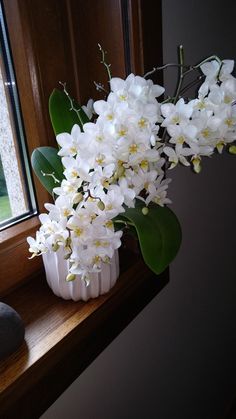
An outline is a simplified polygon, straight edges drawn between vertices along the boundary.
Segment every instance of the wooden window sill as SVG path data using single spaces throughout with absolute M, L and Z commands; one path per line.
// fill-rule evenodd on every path
M 144 263 L 133 254 L 126 251 L 125 257 L 121 254 L 121 262 L 122 272 L 116 285 L 109 293 L 86 303 L 80 302 L 65 301 L 53 295 L 47 285 L 43 274 L 16 290 L 6 297 L 4 301 L 16 309 L 21 316 L 26 326 L 25 342 L 16 352 L 6 359 L 0 362 L 0 417 L 5 419 L 18 417 L 26 419 L 38 418 L 98 355 L 126 326 L 168 282 L 168 271 L 158 277 L 148 270 Z

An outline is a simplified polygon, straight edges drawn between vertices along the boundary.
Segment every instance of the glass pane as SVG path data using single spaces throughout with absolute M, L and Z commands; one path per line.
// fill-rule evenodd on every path
M 2 164 L 1 157 L 0 158 L 0 222 L 1 222 L 8 219 L 12 217 L 12 213 L 9 199 L 8 194 L 6 182 Z
M 1 2 L 0 4 L 0 228 L 5 227 L 15 222 L 26 218 L 35 213 L 36 208 L 26 148 L 24 137 L 24 133 L 20 110 L 16 85 L 10 51 Z

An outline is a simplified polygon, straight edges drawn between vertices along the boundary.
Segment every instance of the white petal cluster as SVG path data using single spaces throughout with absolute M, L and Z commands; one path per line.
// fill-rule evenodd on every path
M 168 159 L 171 168 L 175 167 L 179 162 L 187 166 L 192 163 L 194 170 L 198 173 L 201 169 L 201 160 L 202 156 L 211 156 L 216 149 L 221 154 L 225 145 L 236 140 L 236 108 L 234 105 L 236 98 L 236 79 L 231 75 L 234 65 L 233 60 L 224 60 L 221 65 L 215 60 L 202 64 L 201 70 L 206 77 L 198 92 L 198 97 L 185 103 L 184 99 L 180 98 L 176 104 L 169 103 L 161 105 L 161 112 L 164 118 L 162 126 L 165 127 L 169 136 L 168 141 L 163 150 Z
M 115 229 L 115 223 L 120 221 L 117 217 L 124 212 L 126 207 L 133 208 L 137 199 L 143 201 L 144 207 L 153 202 L 161 206 L 171 202 L 167 197 L 167 191 L 170 180 L 164 176 L 164 168 L 174 168 L 179 162 L 187 167 L 192 164 L 196 173 L 200 172 L 202 156 L 211 156 L 216 149 L 220 154 L 226 144 L 236 141 L 236 80 L 231 74 L 234 63 L 229 60 L 224 60 L 221 65 L 215 59 L 200 66 L 205 78 L 198 92 L 198 98 L 186 101 L 182 98 L 171 100 L 167 103 L 161 104 L 156 99 L 164 93 L 164 88 L 144 78 L 130 74 L 126 79 L 112 78 L 110 82 L 111 91 L 106 100 L 100 100 L 92 104 L 97 116 L 96 121 L 84 124 L 82 132 L 78 125 L 73 126 L 71 133 L 62 133 L 57 136 L 57 141 L 60 147 L 58 154 L 61 158 L 64 169 L 64 178 L 59 187 L 54 188 L 54 193 L 57 197 L 54 204 L 46 204 L 47 214 L 40 214 L 41 227 L 35 238 L 27 238 L 33 255 L 39 255 L 49 250 L 56 251 L 62 246 L 70 265 L 70 277 L 79 274 L 87 280 L 91 272 L 101 270 L 102 263 L 109 263 L 115 249 L 120 248 L 122 232 Z M 92 116 L 92 105 L 86 110 Z
M 135 207 L 135 199 L 141 199 L 146 206 L 152 201 L 162 206 L 170 202 L 167 196 L 168 179 L 164 179 L 163 167 L 165 160 L 160 154 L 156 145 L 157 135 L 162 119 L 160 115 L 160 105 L 156 98 L 164 93 L 164 88 L 155 84 L 150 80 L 131 74 L 124 80 L 117 78 L 111 79 L 110 83 L 111 91 L 106 100 L 99 100 L 93 104 L 97 117 L 96 121 L 84 124 L 83 133 L 77 125 L 73 126 L 71 134 L 63 133 L 58 135 L 57 139 L 60 149 L 58 153 L 62 160 L 65 178 L 59 187 L 54 188 L 54 192 L 57 197 L 54 204 L 45 204 L 48 214 L 41 214 L 40 219 L 42 225 L 35 240 L 29 237 L 30 251 L 34 254 L 40 254 L 48 250 L 56 251 L 61 245 L 65 250 L 65 254 L 70 262 L 70 274 L 80 274 L 87 279 L 89 272 L 100 271 L 102 263 L 109 262 L 115 251 L 121 244 L 122 231 L 116 231 L 114 225 L 114 218 L 125 211 L 125 207 Z

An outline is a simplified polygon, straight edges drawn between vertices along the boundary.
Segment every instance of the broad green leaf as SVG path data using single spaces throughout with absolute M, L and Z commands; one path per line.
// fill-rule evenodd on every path
M 63 174 L 63 167 L 61 162 L 61 158 L 58 155 L 58 150 L 52 147 L 40 147 L 36 149 L 32 152 L 31 160 L 32 166 L 35 173 L 43 185 L 51 195 L 53 188 L 59 186 L 64 177 Z
M 137 203 L 135 208 L 127 208 L 125 213 L 121 213 L 122 217 L 119 216 L 116 218 L 125 219 L 134 224 L 138 237 L 143 258 L 145 262 L 154 273 L 159 274 L 163 272 L 175 257 L 179 249 L 181 242 L 181 228 L 178 220 L 175 214 L 167 207 L 161 207 L 155 204 L 149 206 L 149 210 L 147 215 L 142 214 L 142 207 L 144 206 Z
M 88 117 L 85 113 L 80 105 L 73 100 L 73 106 L 76 110 L 71 109 L 71 105 L 70 101 L 68 97 L 64 92 L 57 89 L 54 89 L 49 99 L 49 110 L 51 121 L 55 135 L 65 132 L 70 133 L 73 125 L 78 124 L 82 128 L 85 123 L 90 121 Z

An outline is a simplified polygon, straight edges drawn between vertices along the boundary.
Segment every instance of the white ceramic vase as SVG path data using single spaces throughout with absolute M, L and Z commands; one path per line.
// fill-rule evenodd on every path
M 90 282 L 87 287 L 84 281 L 79 274 L 74 281 L 66 282 L 65 279 L 68 273 L 69 261 L 64 259 L 64 252 L 62 248 L 55 252 L 49 252 L 42 254 L 47 281 L 54 294 L 67 300 L 71 299 L 75 301 L 84 300 L 82 301 L 87 301 L 91 298 L 95 298 L 106 293 L 114 286 L 119 275 L 119 259 L 118 250 L 115 251 L 114 255 L 109 264 L 103 264 L 101 272 L 97 273 L 92 273 Z

